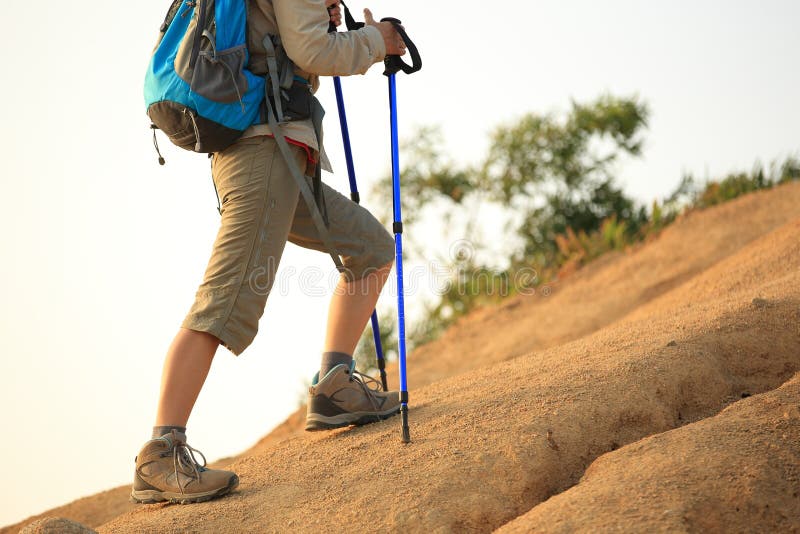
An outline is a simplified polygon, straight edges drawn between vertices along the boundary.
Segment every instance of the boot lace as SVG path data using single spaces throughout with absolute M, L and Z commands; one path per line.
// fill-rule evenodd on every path
M 172 449 L 173 463 L 177 483 L 182 494 L 185 493 L 183 484 L 181 482 L 180 473 L 188 474 L 193 473 L 199 483 L 200 481 L 202 472 L 206 470 L 207 460 L 202 452 L 190 446 L 185 442 L 178 440 L 175 441 Z M 199 463 L 194 455 L 195 452 L 199 454 L 203 461 L 202 465 Z
M 383 391 L 381 382 L 370 376 L 362 373 L 355 369 L 355 362 L 353 361 L 350 366 L 349 374 L 351 379 L 349 380 L 358 383 L 369 400 L 375 413 L 379 412 L 379 408 L 376 403 L 374 392 L 379 392 Z

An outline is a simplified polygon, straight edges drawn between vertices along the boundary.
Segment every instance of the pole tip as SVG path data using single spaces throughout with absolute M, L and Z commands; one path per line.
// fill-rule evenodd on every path
M 402 439 L 402 443 L 410 443 L 410 431 L 408 423 L 408 406 L 405 404 L 401 404 L 401 417 Z

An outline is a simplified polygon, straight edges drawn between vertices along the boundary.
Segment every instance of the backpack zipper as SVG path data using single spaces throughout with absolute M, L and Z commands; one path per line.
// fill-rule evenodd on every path
M 171 5 L 160 28 L 161 33 L 165 33 L 175 16 L 183 0 L 173 0 Z
M 196 8 L 196 2 L 192 0 L 188 1 L 187 1 L 185 5 L 186 7 L 181 14 L 181 17 L 185 19 L 186 15 L 190 13 L 195 6 Z

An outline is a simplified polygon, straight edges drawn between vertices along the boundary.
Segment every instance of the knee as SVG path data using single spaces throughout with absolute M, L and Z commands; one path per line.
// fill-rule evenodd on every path
M 388 231 L 384 230 L 377 246 L 376 256 L 379 260 L 376 266 L 380 268 L 387 267 L 387 270 L 391 268 L 395 260 L 395 242 L 393 236 Z
M 352 282 L 368 278 L 373 279 L 377 278 L 381 285 L 386 279 L 394 263 L 394 241 L 391 235 L 380 226 L 380 231 L 373 234 L 368 243 L 361 254 L 345 257 L 344 261 L 345 269 L 342 274 L 347 282 Z
M 393 236 L 384 229 L 380 236 L 380 238 L 376 240 L 372 254 L 371 269 L 379 276 L 381 283 L 385 282 L 394 263 L 395 259 L 395 244 Z
M 374 252 L 373 259 L 373 265 L 371 269 L 377 277 L 378 286 L 382 286 L 388 278 L 395 261 L 395 245 L 393 237 L 387 232 L 384 232 L 385 236 L 380 240 L 380 244 Z

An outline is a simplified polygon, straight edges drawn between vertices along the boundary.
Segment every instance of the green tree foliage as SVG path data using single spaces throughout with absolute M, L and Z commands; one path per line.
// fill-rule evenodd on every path
M 405 221 L 410 227 L 415 221 L 428 217 L 441 227 L 462 229 L 456 237 L 469 239 L 477 252 L 468 258 L 437 258 L 450 267 L 451 278 L 438 303 L 429 306 L 425 323 L 414 329 L 412 339 L 419 342 L 434 338 L 457 318 L 479 305 L 494 301 L 540 281 L 536 270 L 545 271 L 561 262 L 565 253 L 574 259 L 575 252 L 569 243 L 559 248 L 558 238 L 572 228 L 574 236 L 587 236 L 599 230 L 607 219 L 614 218 L 602 228 L 606 236 L 589 256 L 598 255 L 604 245 L 618 247 L 620 242 L 636 232 L 646 218 L 646 210 L 635 206 L 615 183 L 616 166 L 623 156 L 638 156 L 641 152 L 648 115 L 647 106 L 636 98 L 620 98 L 606 95 L 586 104 L 574 102 L 565 114 L 529 114 L 512 124 L 499 127 L 492 135 L 487 156 L 476 166 L 461 166 L 446 156 L 440 131 L 424 127 L 403 149 L 407 163 L 403 171 L 403 212 Z M 486 206 L 493 206 L 507 220 L 508 232 L 500 238 L 507 242 L 503 252 L 505 267 L 499 271 L 480 258 L 486 244 L 480 242 L 480 211 Z M 374 191 L 382 198 L 390 198 L 391 178 L 387 176 Z M 533 272 L 518 277 L 518 270 L 527 268 Z
M 792 181 L 800 180 L 800 160 L 796 157 L 790 156 L 780 165 L 773 164 L 773 169 L 777 168 L 777 172 L 774 173 L 774 180 L 780 184 Z
M 655 201 L 649 209 L 638 205 L 617 186 L 616 174 L 623 158 L 640 156 L 649 115 L 648 106 L 636 97 L 623 98 L 606 95 L 587 103 L 572 102 L 566 113 L 528 114 L 512 124 L 500 126 L 492 133 L 487 155 L 477 166 L 461 166 L 446 156 L 440 131 L 424 127 L 403 149 L 407 163 L 403 171 L 403 210 L 405 222 L 424 221 L 432 227 L 447 228 L 450 241 L 468 239 L 472 248 L 467 257 L 442 258 L 440 253 L 429 254 L 448 266 L 449 279 L 437 302 L 427 305 L 425 319 L 408 330 L 409 347 L 435 338 L 459 317 L 474 308 L 530 288 L 564 274 L 609 251 L 620 250 L 634 242 L 651 237 L 665 227 L 683 210 L 708 207 L 734 198 L 742 194 L 800 178 L 800 160 L 790 157 L 766 171 L 757 165 L 751 173 L 733 173 L 720 180 L 699 185 L 691 175 L 685 175 L 674 192 L 661 203 Z M 506 219 L 506 233 L 483 237 L 481 213 L 488 205 Z M 383 198 L 391 198 L 391 177 L 386 177 L 375 190 Z M 496 257 L 499 243 L 505 263 L 498 269 L 498 262 L 487 263 L 489 243 Z M 369 347 L 374 358 L 371 335 L 366 333 L 359 347 Z
M 613 215 L 626 223 L 626 232 L 635 232 L 646 216 L 643 210 L 636 210 L 633 202 L 615 184 L 615 165 L 623 155 L 640 156 L 649 111 L 646 105 L 635 98 L 620 98 L 604 96 L 588 104 L 573 103 L 565 117 L 529 114 L 512 126 L 498 128 L 493 135 L 491 147 L 480 177 L 483 188 L 491 193 L 493 199 L 510 207 L 519 216 L 516 231 L 525 246 L 516 253 L 518 262 L 532 259 L 541 264 L 552 261 L 557 250 L 556 237 L 571 228 L 576 232 L 590 232 L 598 229 L 603 221 Z
M 775 161 L 766 170 L 761 164 L 757 163 L 750 172 L 735 172 L 727 174 L 722 178 L 701 184 L 690 174 L 684 175 L 679 185 L 669 198 L 665 201 L 665 205 L 675 204 L 672 209 L 683 207 L 691 209 L 710 207 L 736 198 L 745 194 L 792 181 L 800 180 L 800 160 L 795 156 L 788 156 L 781 162 Z
M 514 232 L 525 246 L 512 252 L 520 262 L 535 258 L 540 262 L 551 260 L 557 249 L 555 237 L 570 228 L 577 232 L 590 232 L 599 228 L 603 220 L 613 215 L 626 223 L 626 232 L 635 232 L 646 217 L 645 210 L 637 208 L 615 183 L 616 165 L 622 156 L 640 156 L 649 113 L 647 106 L 636 98 L 621 98 L 606 95 L 584 105 L 573 101 L 567 114 L 526 115 L 512 125 L 498 127 L 492 135 L 488 156 L 478 167 L 460 167 L 444 155 L 440 131 L 424 127 L 403 149 L 410 163 L 403 169 L 403 218 L 411 224 L 425 213 L 434 212 L 446 225 L 460 207 L 469 211 L 470 204 L 493 203 L 505 209 Z M 383 198 L 390 198 L 391 179 L 387 176 L 374 191 Z M 474 228 L 480 222 L 466 218 L 465 227 Z
M 441 148 L 443 141 L 441 133 L 438 129 L 430 127 L 422 127 L 413 138 L 403 144 L 403 151 L 411 154 L 412 164 L 403 169 L 403 194 L 408 198 L 414 199 L 408 214 L 404 213 L 404 219 L 413 219 L 419 212 L 414 206 L 425 207 L 437 202 L 448 202 L 451 206 L 460 204 L 467 195 L 474 192 L 479 185 L 474 176 L 475 171 L 470 168 L 458 169 L 456 164 L 444 155 L 445 153 Z M 380 185 L 381 191 L 387 198 L 391 198 L 391 177 L 387 177 Z

